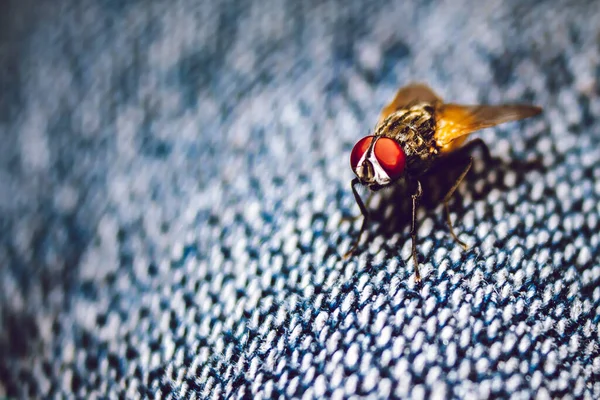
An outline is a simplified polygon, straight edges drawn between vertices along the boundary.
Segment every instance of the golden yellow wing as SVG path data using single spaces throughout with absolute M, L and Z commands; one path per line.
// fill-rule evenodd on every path
M 381 111 L 380 122 L 399 109 L 406 108 L 413 104 L 424 102 L 429 103 L 433 105 L 441 102 L 441 99 L 427 86 L 423 84 L 418 83 L 412 84 L 399 89 L 394 99 Z
M 436 131 L 434 137 L 443 154 L 449 152 L 460 146 L 472 132 L 504 123 L 524 119 L 540 114 L 542 110 L 540 107 L 528 105 L 508 105 L 488 106 L 484 105 L 474 106 L 467 106 L 455 104 L 442 104 L 440 103 L 436 109 Z

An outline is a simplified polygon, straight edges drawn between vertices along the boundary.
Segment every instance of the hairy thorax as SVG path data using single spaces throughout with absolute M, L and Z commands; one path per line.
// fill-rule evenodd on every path
M 429 169 L 433 163 L 440 150 L 436 144 L 434 137 L 436 125 L 434 109 L 430 104 L 418 104 L 408 108 L 398 110 L 379 123 L 375 130 L 375 136 L 380 136 L 392 138 L 398 142 L 402 148 L 406 156 L 406 172 L 408 175 L 415 176 L 421 175 Z

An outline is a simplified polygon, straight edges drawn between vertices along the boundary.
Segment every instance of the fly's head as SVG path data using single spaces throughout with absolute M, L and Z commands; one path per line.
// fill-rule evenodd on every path
M 371 135 L 365 137 L 356 143 L 351 153 L 350 159 L 351 167 L 362 185 L 366 186 L 375 191 L 387 186 L 399 179 L 403 174 L 406 162 L 406 156 L 400 145 L 392 138 Z

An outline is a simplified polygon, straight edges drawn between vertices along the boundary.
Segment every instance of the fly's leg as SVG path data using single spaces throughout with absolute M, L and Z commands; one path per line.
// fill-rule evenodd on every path
M 362 235 L 366 228 L 366 226 L 369 216 L 367 209 L 365 206 L 356 189 L 356 185 L 360 183 L 358 178 L 354 178 L 351 183 L 352 191 L 356 201 L 360 209 L 363 219 L 360 230 L 357 236 L 353 245 L 348 252 L 344 255 L 344 259 L 349 258 L 356 250 L 359 244 Z
M 469 161 L 466 167 L 443 199 L 445 216 L 452 238 L 466 250 L 467 246 L 464 242 L 459 239 L 454 231 L 452 221 L 451 223 L 449 208 L 449 201 L 452 196 L 473 165 L 473 157 L 469 157 Z M 463 157 L 465 153 L 469 153 L 477 147 L 481 149 L 483 154 L 484 162 L 488 163 L 492 161 L 492 158 L 488 147 L 483 140 L 479 138 L 475 138 L 459 149 L 447 156 L 440 165 L 446 165 L 456 159 L 456 157 Z
M 360 218 L 360 217 L 364 215 L 361 209 L 361 213 L 360 215 L 352 216 L 343 216 L 341 219 L 342 222 L 345 221 L 353 222 Z M 365 209 L 370 209 L 371 199 L 372 201 L 373 196 L 373 192 L 369 192 L 367 199 L 365 203 Z
M 459 154 L 464 154 L 465 152 L 469 152 L 476 147 L 480 147 L 483 153 L 484 162 L 488 163 L 492 161 L 492 159 L 489 148 L 485 142 L 480 138 L 475 138 L 466 144 L 463 148 L 458 151 Z
M 412 194 L 412 217 L 411 230 L 412 252 L 412 256 L 414 265 L 415 273 L 415 278 L 416 282 L 420 282 L 421 280 L 419 269 L 419 264 L 417 252 L 417 228 L 416 223 L 417 211 L 419 200 L 422 195 L 422 189 L 420 181 L 416 180 L 417 187 L 415 193 Z
M 452 221 L 451 223 L 449 208 L 449 201 L 452 196 L 473 165 L 473 159 L 471 156 L 468 163 L 466 167 L 446 195 L 443 200 L 446 219 L 451 235 L 456 242 L 462 246 L 464 250 L 467 250 L 467 245 L 462 241 L 458 238 L 454 231 Z
M 436 163 L 436 168 L 442 168 L 446 166 L 452 166 L 455 162 L 464 160 L 466 154 L 470 154 L 476 148 L 480 148 L 483 154 L 483 160 L 485 164 L 493 162 L 489 148 L 481 138 L 475 138 L 467 143 L 462 147 L 456 150 L 451 153 L 444 156 L 440 161 Z

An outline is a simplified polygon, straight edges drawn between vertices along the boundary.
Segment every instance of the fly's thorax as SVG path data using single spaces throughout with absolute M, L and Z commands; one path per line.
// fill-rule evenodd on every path
M 406 156 L 406 165 L 405 172 L 410 175 L 417 176 L 427 171 L 431 166 L 439 154 L 439 150 L 434 138 L 436 125 L 434 109 L 430 104 L 418 104 L 408 108 L 398 110 L 379 123 L 375 130 L 375 136 L 387 137 L 396 141 L 402 148 Z

